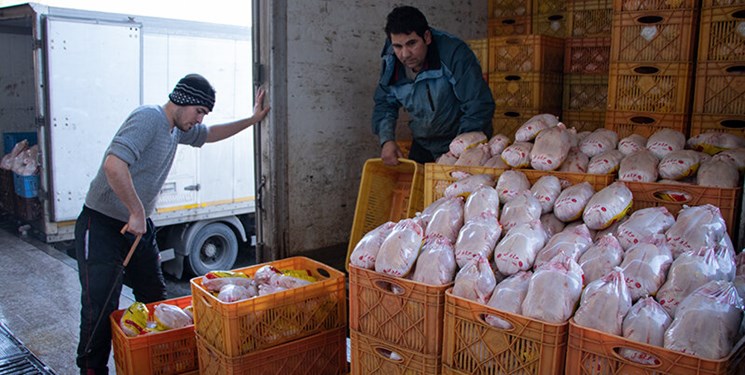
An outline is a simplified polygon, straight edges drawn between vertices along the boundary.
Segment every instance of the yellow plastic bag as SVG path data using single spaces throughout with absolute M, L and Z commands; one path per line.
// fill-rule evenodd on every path
M 132 337 L 149 332 L 148 326 L 148 320 L 149 312 L 147 306 L 141 302 L 135 302 L 131 305 L 130 305 L 120 319 L 120 326 L 127 336 Z

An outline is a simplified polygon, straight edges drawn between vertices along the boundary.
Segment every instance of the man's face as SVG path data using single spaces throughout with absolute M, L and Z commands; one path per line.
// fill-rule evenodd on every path
M 427 54 L 428 46 L 431 42 L 431 33 L 428 29 L 424 34 L 423 38 L 419 36 L 415 31 L 408 34 L 391 34 L 390 37 L 394 52 L 401 63 L 413 70 L 415 72 L 419 72 L 423 67 Z
M 179 129 L 185 132 L 189 131 L 193 127 L 197 124 L 202 123 L 204 116 L 209 113 L 208 107 L 193 105 L 188 105 L 186 106 L 181 106 L 177 107 L 175 119 L 175 126 Z

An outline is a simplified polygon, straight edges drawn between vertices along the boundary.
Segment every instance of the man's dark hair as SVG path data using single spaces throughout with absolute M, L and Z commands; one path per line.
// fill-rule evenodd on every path
M 415 32 L 423 39 L 425 31 L 429 30 L 429 26 L 426 17 L 417 8 L 409 6 L 400 6 L 395 8 L 388 14 L 385 29 L 386 35 L 390 38 L 391 34 L 410 34 L 411 32 Z

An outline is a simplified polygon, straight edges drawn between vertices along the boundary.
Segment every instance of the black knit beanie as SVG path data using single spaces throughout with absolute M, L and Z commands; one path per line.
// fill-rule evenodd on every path
M 205 78 L 198 74 L 189 74 L 179 81 L 168 98 L 174 103 L 181 106 L 195 105 L 207 107 L 211 112 L 215 102 L 215 90 Z

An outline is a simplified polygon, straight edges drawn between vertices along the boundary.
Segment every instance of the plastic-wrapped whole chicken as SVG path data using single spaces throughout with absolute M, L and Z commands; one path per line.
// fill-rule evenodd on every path
M 361 268 L 370 269 L 374 269 L 376 257 L 383 242 L 388 235 L 392 230 L 396 223 L 389 221 L 382 224 L 376 228 L 364 235 L 354 248 L 349 258 L 350 264 Z
M 416 221 L 411 219 L 403 219 L 397 223 L 389 235 L 382 244 L 376 260 L 375 267 L 376 272 L 398 277 L 406 276 L 411 270 L 419 254 L 424 236 L 424 231 Z
M 230 303 L 239 301 L 251 298 L 260 294 L 256 287 L 251 290 L 243 286 L 238 285 L 234 284 L 225 284 L 218 293 L 217 298 L 219 300 L 226 303 Z
M 597 280 L 621 264 L 624 254 L 623 249 L 614 235 L 609 233 L 596 240 L 580 257 L 578 262 L 582 268 L 585 276 L 584 283 L 588 284 L 593 281 Z
M 39 145 L 34 145 L 22 151 L 13 161 L 13 165 L 12 169 L 15 174 L 23 176 L 29 176 L 38 174 L 39 166 Z
M 558 197 L 555 203 L 553 212 L 558 219 L 566 222 L 570 222 L 581 218 L 584 210 L 587 204 L 595 193 L 594 189 L 590 183 L 585 181 L 581 183 L 573 185 L 563 190 Z
M 218 270 L 214 271 L 210 271 L 202 277 L 202 285 L 204 289 L 210 292 L 219 292 L 224 285 L 232 284 L 241 286 L 247 288 L 255 285 L 255 278 L 253 279 L 249 278 L 246 274 L 234 271 L 223 271 Z M 265 266 L 261 268 L 268 267 L 269 266 Z
M 514 170 L 507 170 L 500 175 L 497 181 L 496 187 L 501 203 L 507 203 L 515 197 L 521 192 L 525 190 L 529 190 L 531 186 L 527 177 L 523 172 Z
M 500 210 L 500 200 L 497 192 L 493 187 L 487 186 L 480 186 L 473 191 L 465 201 L 464 210 L 464 221 L 466 222 L 473 218 L 479 217 L 484 213 L 490 213 L 498 218 Z
M 443 237 L 439 236 L 434 236 L 425 238 L 421 253 L 417 259 L 412 279 L 414 281 L 432 285 L 447 285 L 453 281 L 457 268 L 453 245 L 450 241 Z
M 644 243 L 632 247 L 624 253 L 624 259 L 620 266 L 624 271 L 626 282 L 632 297 L 632 301 L 636 301 L 640 298 L 650 295 L 654 295 L 665 282 L 667 274 L 673 260 L 672 254 L 662 238 L 656 244 L 650 243 Z
M 452 294 L 463 298 L 481 303 L 486 304 L 495 288 L 497 283 L 495 275 L 490 267 L 487 259 L 481 256 L 476 256 L 457 272 L 455 279 Z
M 464 198 L 457 196 L 448 199 L 440 204 L 434 212 L 425 229 L 426 236 L 440 235 L 455 243 L 459 232 L 464 223 Z
M 462 267 L 472 259 L 478 255 L 480 255 L 487 259 L 491 258 L 493 252 L 502 232 L 502 228 L 495 215 L 489 212 L 484 212 L 479 216 L 471 219 L 466 222 L 460 230 L 455 243 L 455 258 L 458 266 Z
M 483 185 L 495 187 L 495 179 L 493 176 L 485 174 L 478 174 L 476 175 L 471 175 L 458 180 L 452 183 L 445 188 L 444 195 L 447 197 L 464 196 L 466 197 L 477 188 Z
M 557 218 L 553 213 L 548 213 L 542 215 L 540 219 L 542 225 L 546 233 L 546 237 L 550 238 L 554 235 L 562 231 L 565 227 L 565 223 Z
M 722 151 L 739 148 L 745 148 L 745 138 L 734 134 L 723 132 L 706 132 L 693 136 L 686 141 L 688 147 L 694 150 L 704 152 L 710 155 L 714 155 Z
M 641 150 L 646 149 L 647 138 L 641 135 L 637 134 L 632 134 L 620 140 L 617 147 L 620 152 L 627 156 Z
M 463 151 L 456 162 L 452 165 L 461 166 L 482 166 L 491 157 L 489 149 L 486 144 L 479 144 Z
M 664 343 L 664 334 L 672 322 L 672 319 L 653 297 L 645 297 L 640 299 L 631 307 L 623 321 L 623 336 L 628 339 L 645 344 L 662 347 Z M 631 361 L 645 365 L 660 365 L 660 360 L 653 355 L 648 353 L 627 348 L 621 348 L 618 353 L 623 357 Z
M 579 306 L 574 316 L 574 320 L 578 325 L 620 336 L 623 331 L 623 320 L 632 305 L 631 296 L 625 281 L 623 270 L 617 267 L 601 278 L 589 283 L 582 293 Z
M 692 150 L 678 150 L 669 153 L 663 157 L 658 166 L 659 176 L 664 179 L 680 180 L 695 175 L 699 167 L 702 162 L 711 158 L 710 156 L 704 153 Z
M 666 155 L 671 152 L 684 149 L 686 142 L 686 137 L 682 132 L 667 128 L 662 128 L 651 135 L 647 141 L 646 147 L 657 159 L 661 159 Z
M 592 157 L 589 162 L 587 168 L 587 173 L 594 174 L 612 174 L 618 171 L 621 162 L 625 155 L 618 150 L 610 150 Z
M 697 206 L 685 206 L 678 213 L 676 221 L 665 233 L 667 238 L 667 242 L 674 257 L 678 256 L 685 251 L 696 250 L 702 247 L 714 247 L 723 238 L 726 233 L 726 225 L 718 207 L 708 204 Z
M 421 213 L 416 213 L 421 223 L 420 224 L 424 229 L 428 225 L 431 220 L 433 215 L 443 203 L 450 201 L 451 197 L 444 196 L 427 205 Z
M 557 126 L 559 123 L 558 117 L 554 115 L 545 113 L 546 114 L 539 114 L 532 117 L 517 129 L 515 135 L 515 140 L 519 142 L 526 142 L 534 140 L 540 132 L 546 129 Z
M 500 156 L 504 149 L 511 144 L 510 138 L 503 134 L 495 134 L 487 143 L 490 151 L 490 155 L 495 156 Z
M 713 248 L 702 248 L 695 251 L 689 251 L 682 254 L 674 260 L 668 272 L 667 279 L 657 293 L 656 298 L 660 304 L 670 316 L 674 318 L 676 310 L 681 301 L 696 289 L 710 281 L 717 279 L 719 265 Z
M 583 212 L 582 217 L 585 223 L 589 229 L 598 230 L 605 229 L 625 216 L 628 211 L 631 207 L 633 202 L 633 197 L 632 193 L 622 181 L 617 181 L 604 188 L 590 198 Z
M 522 315 L 549 323 L 558 324 L 566 322 L 572 315 L 581 295 L 583 282 L 583 275 L 581 267 L 572 259 L 566 256 L 557 256 L 550 262 L 542 267 L 536 268 L 530 282 L 528 290 L 522 305 Z
M 25 151 L 28 147 L 28 140 L 24 139 L 15 144 L 9 153 L 5 154 L 2 158 L 0 164 L 0 168 L 7 170 L 12 170 L 13 166 L 14 160 Z
M 716 243 L 714 249 L 717 261 L 719 266 L 717 279 L 720 280 L 733 281 L 736 274 L 736 263 L 735 259 L 736 257 L 734 247 L 728 234 L 725 234 L 722 239 Z
M 700 287 L 682 301 L 678 308 L 676 316 L 664 336 L 664 348 L 682 352 L 707 359 L 718 360 L 728 355 L 736 342 L 743 315 L 743 303 L 732 283 L 725 281 L 712 281 Z
M 458 159 L 459 158 L 455 156 L 449 151 L 439 156 L 436 160 L 436 164 L 445 165 L 454 165 Z
M 504 238 L 496 244 L 493 258 L 496 269 L 499 273 L 507 276 L 515 274 L 521 271 L 526 271 L 532 268 L 538 251 L 544 246 L 547 240 L 545 231 L 539 220 L 518 225 L 506 232 Z
M 522 304 L 526 295 L 532 275 L 532 271 L 520 271 L 498 283 L 493 292 L 487 304 L 490 307 L 503 311 L 519 315 L 522 311 Z M 513 329 L 512 324 L 505 320 L 493 315 L 487 315 L 484 319 L 487 323 L 494 327 L 502 329 Z
M 549 239 L 542 249 L 538 252 L 534 263 L 534 267 L 540 267 L 547 263 L 560 254 L 564 254 L 577 261 L 593 243 L 591 234 L 587 227 L 583 224 L 577 226 L 565 228 L 562 232 L 558 233 Z
M 622 218 L 608 227 L 602 230 L 596 231 L 595 232 L 594 240 L 596 241 L 601 237 L 607 234 L 611 234 L 615 236 L 617 232 L 619 226 L 627 220 L 628 220 L 629 216 L 627 215 Z
M 479 144 L 486 143 L 487 141 L 487 136 L 483 132 L 477 131 L 468 132 L 457 135 L 451 142 L 449 146 L 449 151 L 456 157 L 460 157 L 462 153 L 466 150 Z
M 508 169 L 511 167 L 502 159 L 501 155 L 494 155 L 486 161 L 483 165 L 484 167 L 500 169 Z
M 728 150 L 718 153 L 711 158 L 714 160 L 719 160 L 731 163 L 737 168 L 740 173 L 745 172 L 745 148 L 738 148 L 734 149 Z
M 523 190 L 517 194 L 514 198 L 503 205 L 500 220 L 504 230 L 509 230 L 519 224 L 535 220 L 539 220 L 541 216 L 541 207 L 537 198 L 528 190 Z
M 587 173 L 590 158 L 582 152 L 576 147 L 571 147 L 569 151 L 565 160 L 557 170 L 561 172 L 578 173 Z
M 581 141 L 578 146 L 581 152 L 591 158 L 602 153 L 615 149 L 618 143 L 618 134 L 612 130 L 603 128 L 599 128 L 595 130 Z
M 735 166 L 728 162 L 716 159 L 701 162 L 696 177 L 696 183 L 701 186 L 721 188 L 737 188 L 739 185 L 739 172 Z
M 618 179 L 623 181 L 644 182 L 655 182 L 658 177 L 658 169 L 659 159 L 648 150 L 644 149 L 628 155 L 621 161 L 618 173 Z
M 543 214 L 552 212 L 554 204 L 562 190 L 560 180 L 555 176 L 547 175 L 539 178 L 533 185 L 530 190 L 540 203 Z
M 155 306 L 153 315 L 157 325 L 156 329 L 161 330 L 176 329 L 185 327 L 193 324 L 193 320 L 183 309 L 178 306 L 162 303 Z
M 651 207 L 640 209 L 632 213 L 626 221 L 618 226 L 616 234 L 618 241 L 625 250 L 636 244 L 653 240 L 655 235 L 663 234 L 675 223 L 675 219 L 665 206 L 660 206 L 656 207 Z
M 554 127 L 541 131 L 536 138 L 534 145 L 530 153 L 530 164 L 535 170 L 550 171 L 558 169 L 566 159 L 572 144 L 572 140 L 576 134 L 575 129 L 568 129 L 562 123 Z
M 530 142 L 515 142 L 504 149 L 501 155 L 502 158 L 507 165 L 513 168 L 524 168 L 530 166 L 530 155 L 534 144 Z

